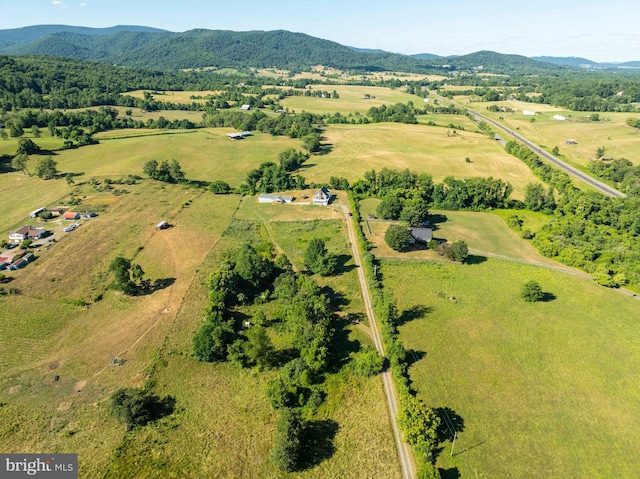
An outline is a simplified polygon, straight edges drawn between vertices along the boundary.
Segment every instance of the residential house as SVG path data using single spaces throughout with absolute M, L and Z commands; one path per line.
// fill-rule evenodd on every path
M 36 228 L 26 225 L 9 234 L 9 238 L 12 243 L 18 244 L 27 239 L 35 240 L 43 237 L 46 232 L 45 228 Z
M 322 186 L 314 195 L 313 204 L 328 206 L 332 196 L 327 187 Z

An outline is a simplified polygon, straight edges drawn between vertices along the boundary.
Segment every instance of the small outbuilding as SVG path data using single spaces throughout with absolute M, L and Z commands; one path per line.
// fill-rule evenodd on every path
M 27 260 L 23 258 L 17 260 L 10 264 L 8 269 L 13 270 L 17 270 L 25 267 L 29 264 L 28 260 Z
M 567 145 L 573 145 L 577 144 L 577 141 L 573 139 L 567 139 L 566 142 Z
M 240 107 L 241 111 L 249 111 L 251 109 L 251 105 L 247 104 L 244 104 Z
M 66 211 L 62 216 L 63 219 L 66 220 L 76 220 L 80 218 L 80 214 L 78 212 L 70 211 Z
M 524 116 L 535 116 L 535 112 L 526 110 L 524 110 L 523 113 Z
M 231 133 L 227 134 L 228 138 L 235 140 L 238 140 L 243 139 L 248 136 L 250 136 L 253 134 L 249 131 L 241 131 L 243 132 L 239 132 Z
M 169 228 L 169 224 L 168 222 L 163 220 L 155 226 L 155 229 L 158 230 L 162 230 L 167 229 Z
M 411 229 L 411 235 L 415 243 L 416 242 L 423 243 L 427 243 L 433 239 L 433 235 L 432 228 L 426 227 L 415 227 Z
M 46 207 L 41 207 L 31 212 L 29 215 L 30 218 L 35 218 L 41 213 L 45 211 L 46 211 Z
M 258 203 L 266 203 L 287 204 L 292 203 L 295 197 L 291 196 L 278 194 L 260 194 L 258 197 Z
M 557 114 L 553 116 L 553 119 L 559 121 L 565 121 L 566 119 L 567 118 L 561 115 L 557 115 Z

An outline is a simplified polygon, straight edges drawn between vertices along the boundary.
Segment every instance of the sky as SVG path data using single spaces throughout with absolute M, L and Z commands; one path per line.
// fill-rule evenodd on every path
M 252 0 L 232 1 L 210 0 L 0 0 L 0 30 L 42 24 L 60 24 L 93 27 L 107 27 L 117 25 L 142 25 L 178 32 L 199 28 L 241 31 L 252 30 L 286 30 L 303 33 L 355 47 L 377 49 L 406 54 L 431 53 L 444 56 L 467 54 L 482 50 L 529 56 L 577 56 L 600 62 L 640 61 L 640 0 L 488 0 L 383 0 Z

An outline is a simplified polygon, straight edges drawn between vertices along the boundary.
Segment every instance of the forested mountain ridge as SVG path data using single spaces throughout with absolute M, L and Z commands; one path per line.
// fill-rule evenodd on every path
M 218 30 L 196 29 L 180 33 L 161 31 L 119 31 L 115 33 L 98 35 L 95 31 L 89 35 L 77 30 L 63 31 L 49 34 L 28 42 L 8 44 L 0 42 L 0 53 L 13 54 L 36 54 L 98 61 L 104 63 L 162 70 L 173 70 L 212 67 L 268 68 L 272 67 L 296 71 L 307 70 L 313 66 L 320 65 L 346 70 L 365 71 L 404 71 L 422 73 L 445 74 L 453 70 L 471 70 L 481 67 L 485 72 L 532 74 L 565 71 L 568 67 L 538 62 L 519 55 L 505 55 L 493 52 L 479 52 L 468 55 L 444 58 L 426 54 L 414 56 L 357 49 L 308 35 L 281 30 L 273 31 L 249 31 L 241 32 Z
M 181 33 L 161 32 L 135 32 L 123 31 L 108 35 L 93 36 L 72 32 L 60 32 L 47 35 L 32 42 L 0 47 L 0 53 L 13 54 L 37 54 L 99 61 L 105 63 L 165 70 L 212 67 L 273 67 L 294 70 L 307 69 L 317 64 L 335 68 L 367 71 L 400 70 L 428 73 L 444 71 L 441 67 L 403 55 L 390 53 L 362 53 L 337 43 L 303 34 L 284 31 L 255 31 L 241 32 L 197 29 Z

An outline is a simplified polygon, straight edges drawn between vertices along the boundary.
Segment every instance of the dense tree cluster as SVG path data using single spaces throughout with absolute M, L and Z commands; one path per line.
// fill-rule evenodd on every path
M 155 160 L 151 160 L 145 163 L 143 167 L 143 172 L 151 178 L 160 181 L 171 183 L 178 183 L 184 180 L 185 175 L 181 168 L 180 164 L 173 158 L 170 162 L 163 160 L 159 163 Z
M 408 102 L 407 104 L 398 103 L 391 106 L 382 105 L 379 107 L 373 107 L 368 110 L 367 115 L 372 123 L 385 122 L 391 122 L 411 124 L 417 124 L 416 114 L 423 114 L 424 112 L 415 109 L 412 102 Z
M 293 176 L 287 168 L 294 165 L 287 159 L 278 164 L 271 162 L 264 162 L 256 169 L 252 170 L 247 174 L 245 182 L 240 187 L 240 191 L 246 194 L 253 195 L 257 193 L 269 193 L 294 189 L 305 189 L 305 180 L 300 174 Z
M 117 390 L 110 396 L 108 406 L 110 412 L 117 420 L 123 423 L 129 429 L 135 426 L 142 426 L 150 422 L 158 419 L 173 412 L 175 404 L 175 399 L 170 396 L 161 398 L 146 389 L 132 388 L 122 388 Z
M 390 225 L 386 230 L 384 239 L 387 245 L 393 249 L 400 252 L 407 251 L 413 242 L 413 238 L 410 230 L 406 227 L 398 225 Z
M 326 248 L 324 240 L 320 238 L 314 238 L 309 243 L 304 256 L 304 263 L 307 268 L 314 273 L 323 276 L 328 276 L 336 272 L 338 264 L 338 256 L 329 252 Z
M 540 301 L 544 298 L 544 294 L 540 285 L 535 281 L 529 281 L 523 285 L 521 289 L 521 297 L 527 302 L 536 302 Z
M 109 271 L 114 273 L 115 277 L 112 287 L 114 289 L 125 293 L 131 295 L 136 293 L 142 282 L 145 274 L 140 265 L 133 263 L 129 259 L 119 256 L 113 260 L 109 266 Z
M 636 197 L 640 197 L 640 166 L 634 166 L 632 162 L 623 158 L 607 161 L 593 161 L 588 164 L 588 168 L 590 172 L 603 179 L 608 180 L 614 183 L 617 189 L 622 191 L 629 196 Z
M 531 168 L 534 173 L 544 181 L 562 193 L 572 188 L 571 178 L 565 173 L 542 161 L 539 156 L 526 146 L 510 139 L 505 146 L 506 152 L 515 156 L 520 159 Z

